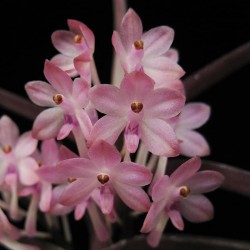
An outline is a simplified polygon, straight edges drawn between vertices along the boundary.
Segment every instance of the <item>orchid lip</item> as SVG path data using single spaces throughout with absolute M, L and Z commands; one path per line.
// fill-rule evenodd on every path
M 182 186 L 179 191 L 179 194 L 183 197 L 187 197 L 188 196 L 190 192 L 190 188 L 186 186 Z
M 53 101 L 58 105 L 62 103 L 64 98 L 65 97 L 61 94 L 55 94 L 53 97 Z
M 135 113 L 140 113 L 143 108 L 143 104 L 139 102 L 133 102 L 131 105 L 131 110 Z
M 134 47 L 138 50 L 140 50 L 144 48 L 144 44 L 142 40 L 138 40 L 134 42 Z
M 4 145 L 2 148 L 3 152 L 6 153 L 6 154 L 11 152 L 12 150 L 11 146 L 8 145 Z
M 109 176 L 106 174 L 99 174 L 97 177 L 98 181 L 102 184 L 106 184 L 109 180 Z

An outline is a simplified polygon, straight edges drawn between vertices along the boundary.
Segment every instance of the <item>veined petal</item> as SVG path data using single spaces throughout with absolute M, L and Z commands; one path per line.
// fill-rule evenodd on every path
M 117 167 L 117 173 L 113 173 L 115 174 L 115 182 L 123 183 L 128 185 L 139 186 L 144 186 L 149 184 L 152 178 L 152 174 L 151 171 L 144 166 L 131 162 L 123 162 L 118 166 Z
M 145 51 L 144 56 L 147 57 L 156 57 L 163 54 L 167 51 L 168 51 L 173 41 L 174 37 L 174 30 L 171 28 L 167 26 L 158 26 L 160 27 L 153 28 L 149 30 L 142 35 L 142 40 L 144 43 Z
M 67 206 L 74 205 L 78 204 L 88 197 L 94 189 L 98 187 L 100 183 L 98 182 L 97 177 L 95 181 L 95 179 L 83 178 L 85 179 L 79 179 L 68 185 L 63 192 L 59 199 L 59 203 L 60 203 Z
M 174 226 L 179 230 L 183 230 L 184 228 L 184 222 L 181 215 L 179 211 L 175 209 L 170 209 L 172 210 L 168 211 L 168 214 L 171 221 Z
M 70 56 L 67 56 L 62 54 L 58 54 L 54 56 L 50 59 L 50 62 L 54 64 L 61 69 L 67 73 L 70 77 L 74 77 L 78 76 L 78 72 L 76 70 L 74 66 L 73 59 L 75 59 Z
M 103 186 L 100 189 L 100 205 L 101 209 L 104 214 L 110 214 L 113 209 L 114 205 L 114 196 L 109 187 Z
M 53 96 L 58 93 L 57 92 L 51 85 L 45 82 L 41 81 L 32 81 L 25 84 L 25 89 L 28 96 L 31 100 L 31 101 L 37 105 L 44 107 L 51 107 L 55 106 L 55 102 L 53 100 Z
M 210 106 L 204 103 L 200 103 L 199 102 L 195 103 L 189 103 L 185 105 L 180 115 L 179 119 L 178 126 L 183 127 L 187 129 L 195 129 L 200 127 L 201 126 L 205 123 L 206 123 L 210 116 L 211 111 Z
M 128 108 L 124 104 L 122 96 L 121 98 L 120 90 L 116 87 L 112 85 L 108 84 L 100 84 L 102 85 L 97 85 L 91 88 L 90 93 L 90 99 L 96 109 L 105 114 L 116 116 L 126 115 L 126 112 Z
M 40 140 L 55 138 L 57 135 L 64 122 L 64 110 L 59 107 L 53 107 L 55 108 L 50 108 L 43 111 L 37 116 L 34 122 L 32 132 L 32 136 L 37 139 Z
M 41 195 L 39 203 L 39 207 L 42 212 L 47 212 L 49 211 L 52 198 L 52 185 L 49 183 L 43 182 L 42 184 L 41 191 Z
M 90 51 L 85 51 L 85 52 L 74 58 L 73 63 L 75 68 L 80 76 L 85 79 L 89 82 L 91 82 L 91 62 L 92 58 L 89 52 Z
M 115 182 L 113 185 L 115 190 L 121 199 L 127 206 L 136 211 L 141 212 L 147 212 L 150 207 L 150 201 L 148 196 L 146 192 L 140 187 L 135 186 L 127 185 L 123 183 Z
M 24 132 L 19 138 L 14 149 L 15 154 L 17 158 L 25 157 L 31 155 L 36 149 L 38 142 L 38 140 L 32 137 L 32 132 L 30 131 L 26 132 Z
M 201 159 L 198 157 L 193 157 L 179 166 L 171 175 L 170 178 L 171 180 L 176 186 L 181 184 L 196 173 L 200 168 L 201 166 Z
M 149 76 L 142 72 L 134 71 L 134 72 L 127 74 L 126 74 L 121 83 L 120 88 L 121 92 L 120 97 L 125 99 L 126 103 L 130 108 L 130 106 L 132 102 L 139 102 L 143 103 L 147 98 L 151 97 L 154 87 L 154 82 Z
M 180 153 L 183 155 L 191 157 L 194 156 L 200 156 L 200 157 L 204 156 L 208 156 L 210 153 L 210 147 L 208 143 L 204 137 L 199 133 L 195 131 L 190 130 L 186 129 L 178 128 L 177 127 L 176 132 L 177 137 L 180 142 L 179 147 L 180 145 Z
M 65 72 L 48 60 L 45 61 L 44 70 L 44 74 L 49 83 L 57 90 L 58 90 L 60 94 L 62 94 L 66 96 L 70 96 L 72 92 L 72 80 L 70 76 Z
M 85 110 L 81 109 L 79 109 L 75 111 L 75 113 L 79 126 L 81 130 L 81 131 L 86 139 L 88 139 L 92 130 L 93 126 L 89 116 L 88 115 Z
M 17 141 L 19 134 L 19 129 L 18 127 L 10 117 L 6 115 L 2 115 L 0 121 L 0 145 L 8 145 L 12 147 L 14 146 Z
M 179 53 L 177 49 L 171 48 L 164 54 L 166 56 L 175 62 L 178 62 L 179 60 Z
M 214 208 L 211 202 L 203 195 L 191 195 L 184 199 L 180 202 L 180 210 L 182 214 L 185 218 L 191 222 L 203 222 L 208 221 L 212 219 L 214 215 Z
M 185 185 L 189 187 L 191 192 L 191 194 L 198 194 L 202 193 L 209 192 L 213 191 L 221 186 L 225 178 L 222 174 L 216 171 L 209 170 L 206 170 L 198 172 L 192 176 L 186 181 L 185 180 Z
M 74 216 L 75 220 L 80 220 L 85 214 L 85 212 L 89 204 L 88 198 L 87 200 L 85 200 L 82 202 L 76 205 L 74 212 Z
M 114 144 L 121 133 L 126 126 L 127 121 L 126 118 L 121 118 L 113 116 L 110 116 L 106 115 L 99 119 L 95 124 L 90 134 L 90 137 L 88 142 L 89 146 L 93 144 L 95 142 L 99 140 L 104 140 L 111 144 Z
M 56 137 L 57 140 L 61 140 L 67 137 L 70 133 L 74 127 L 74 124 L 72 123 L 64 123 L 59 131 L 57 135 L 57 139 Z
M 66 145 L 61 144 L 59 150 L 59 156 L 61 160 L 63 160 L 73 158 L 78 158 L 78 155 L 65 146 Z
M 144 233 L 148 233 L 154 229 L 159 221 L 159 218 L 163 212 L 164 208 L 165 209 L 166 204 L 164 201 L 161 201 L 157 202 L 153 202 L 149 210 L 143 223 L 143 225 L 141 229 L 140 228 L 140 232 Z M 167 215 L 163 217 L 169 218 L 167 216 Z
M 79 51 L 75 45 L 74 39 L 75 35 L 73 32 L 65 30 L 57 30 L 53 32 L 51 36 L 52 43 L 57 50 L 61 53 L 67 56 L 72 57 L 76 56 L 79 52 Z
M 171 180 L 170 182 L 169 176 L 165 175 L 160 177 L 159 178 L 155 183 L 152 189 L 152 198 L 154 202 L 156 202 L 165 199 L 167 202 L 168 194 L 168 189 L 169 191 L 171 184 Z
M 143 64 L 144 72 L 152 78 L 156 83 L 157 84 L 164 84 L 164 82 L 169 81 L 180 79 L 185 73 L 185 71 L 175 62 L 167 57 L 162 56 L 160 57 L 153 58 L 147 59 L 143 59 Z
M 54 165 L 58 162 L 59 158 L 59 152 L 58 146 L 54 138 L 53 139 L 45 140 L 43 140 L 41 144 L 42 162 L 43 165 L 47 165 L 49 166 Z
M 166 123 L 165 121 L 159 119 L 153 118 L 155 119 L 146 119 L 142 122 L 141 127 L 141 139 L 147 149 L 154 154 L 162 156 L 173 157 L 178 155 L 179 153 L 179 147 L 177 139 L 175 135 L 174 131 L 171 126 Z
M 40 168 L 36 171 L 40 178 L 48 182 L 53 183 L 63 183 L 67 182 L 68 178 L 82 178 L 87 179 L 85 178 L 94 179 L 98 180 L 97 179 L 96 175 L 97 171 L 95 167 L 92 162 L 88 159 L 82 158 L 74 158 L 72 159 L 68 159 L 60 161 L 56 166 L 57 167 L 42 167 Z
M 180 113 L 185 103 L 185 96 L 183 95 L 179 92 L 175 90 L 163 88 L 159 88 L 154 91 L 152 98 L 148 98 L 144 103 L 145 109 L 145 117 L 154 117 L 159 118 L 166 121 L 168 119 L 177 115 Z
M 126 149 L 131 153 L 135 153 L 138 147 L 140 138 L 140 131 L 139 124 L 138 124 L 134 126 L 133 124 L 129 123 L 126 128 L 124 133 L 125 137 Z
M 120 32 L 121 39 L 126 50 L 129 51 L 134 42 L 141 39 L 142 34 L 143 30 L 142 23 L 140 18 L 136 12 L 131 8 L 130 7 L 124 16 L 121 23 Z
M 97 141 L 94 145 L 89 148 L 88 155 L 90 159 L 90 160 L 94 162 L 96 166 L 106 166 L 113 167 L 119 164 L 121 160 L 121 156 L 118 150 L 112 145 L 103 140 L 99 140 L 101 141 Z

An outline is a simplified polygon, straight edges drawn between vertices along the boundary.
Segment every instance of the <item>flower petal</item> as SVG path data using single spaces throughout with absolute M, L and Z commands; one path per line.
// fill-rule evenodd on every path
M 41 191 L 41 195 L 39 203 L 39 207 L 42 212 L 48 212 L 50 208 L 50 205 L 52 197 L 52 185 L 48 183 L 44 183 L 46 182 L 42 183 Z
M 159 27 L 153 28 L 149 30 L 142 35 L 142 39 L 144 43 L 145 51 L 145 57 L 155 57 L 163 54 L 167 51 L 168 51 L 173 41 L 174 37 L 174 30 L 171 28 L 167 26 L 161 26 Z
M 110 189 L 111 188 L 105 187 L 107 186 L 102 186 L 100 189 L 100 194 L 101 192 L 100 199 L 100 205 L 101 209 L 104 214 L 110 214 L 114 207 L 114 196 Z
M 92 59 L 90 54 L 89 51 L 85 51 L 85 52 L 74 58 L 73 63 L 74 66 L 76 70 L 81 77 L 82 78 L 86 79 L 89 83 L 91 80 L 91 61 Z
M 58 162 L 59 158 L 59 151 L 58 146 L 54 138 L 53 139 L 45 140 L 42 141 L 41 146 L 42 160 L 42 164 L 45 165 L 51 166 L 56 164 Z
M 150 207 L 150 201 L 148 196 L 145 191 L 141 188 L 136 186 L 127 185 L 123 183 L 122 183 L 117 182 L 113 183 L 114 188 L 118 195 L 125 204 L 132 209 L 139 212 L 147 212 Z
M 210 116 L 211 111 L 210 106 L 204 103 L 200 103 L 199 102 L 195 103 L 189 103 L 185 105 L 180 115 L 178 125 L 185 128 L 194 129 L 198 128 L 204 124 L 205 123 L 206 123 Z
M 176 186 L 181 184 L 196 173 L 200 168 L 201 166 L 201 159 L 198 157 L 193 157 L 179 166 L 171 175 L 170 178 L 171 180 Z
M 54 138 L 56 137 L 58 133 L 64 122 L 64 110 L 59 107 L 53 107 L 55 108 L 50 108 L 43 111 L 37 116 L 33 124 L 32 136 L 37 139 L 40 140 L 44 140 Z
M 204 156 L 208 156 L 210 153 L 210 147 L 208 143 L 204 137 L 199 133 L 198 132 L 186 129 L 177 128 L 176 130 L 176 134 L 178 139 L 180 143 L 179 145 L 181 154 L 187 156 L 191 157 L 194 156 L 200 156 L 200 157 Z
M 205 196 L 201 195 L 191 195 L 184 199 L 180 202 L 180 209 L 182 214 L 185 218 L 191 222 L 203 222 L 208 221 L 212 219 L 214 214 L 214 209 L 212 204 Z
M 170 209 L 170 211 L 168 211 L 168 214 L 170 219 L 172 223 L 177 229 L 182 231 L 184 228 L 184 222 L 181 215 L 179 211 L 175 209 Z
M 59 91 L 59 94 L 62 94 L 66 96 L 70 96 L 72 92 L 72 80 L 70 76 L 65 72 L 48 60 L 46 60 L 44 66 L 44 74 L 49 83 L 58 91 Z
M 25 89 L 28 96 L 31 100 L 31 101 L 37 105 L 44 107 L 51 107 L 55 106 L 55 102 L 53 100 L 53 96 L 58 93 L 57 92 L 51 85 L 45 82 L 41 81 L 31 81 L 25 84 Z
M 185 185 L 187 185 L 189 187 L 192 194 L 197 194 L 202 193 L 209 192 L 213 191 L 221 186 L 225 178 L 222 174 L 216 171 L 209 170 L 206 170 L 198 172 L 192 176 L 186 181 L 185 180 Z
M 19 171 L 19 175 L 21 183 L 25 185 L 33 185 L 39 181 L 39 178 L 36 172 L 37 168 L 38 170 L 38 165 L 36 161 L 32 158 L 30 156 L 19 161 L 18 167 Z
M 141 139 L 147 149 L 154 154 L 162 156 L 173 157 L 178 155 L 179 153 L 179 147 L 177 139 L 173 130 L 170 125 L 169 125 L 164 121 L 154 118 L 156 119 L 147 119 L 142 123 L 141 128 Z

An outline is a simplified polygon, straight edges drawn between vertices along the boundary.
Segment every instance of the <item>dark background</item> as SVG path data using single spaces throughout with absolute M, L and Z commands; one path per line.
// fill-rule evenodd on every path
M 32 80 L 45 80 L 43 73 L 43 66 L 45 59 L 49 59 L 57 53 L 50 40 L 51 33 L 58 29 L 67 29 L 67 18 L 76 19 L 83 22 L 93 30 L 96 38 L 96 49 L 94 54 L 101 81 L 106 83 L 110 82 L 110 70 L 112 55 L 111 35 L 113 30 L 112 25 L 112 0 L 100 1 L 87 0 L 77 1 L 25 1 L 1 0 L 0 5 L 1 14 L 0 19 L 1 27 L 0 44 L 1 48 L 0 61 L 0 87 L 4 88 L 27 98 L 24 88 L 25 83 Z M 250 40 L 250 9 L 248 1 L 238 0 L 199 1 L 137 0 L 130 0 L 128 5 L 138 13 L 142 20 L 145 30 L 162 25 L 171 26 L 176 31 L 173 46 L 179 50 L 180 56 L 180 64 L 186 72 L 184 79 L 200 68 L 233 49 Z M 249 64 L 221 81 L 216 85 L 192 100 L 193 101 L 201 101 L 211 105 L 212 111 L 210 121 L 200 129 L 211 145 L 211 154 L 208 159 L 226 163 L 244 169 L 250 169 L 248 160 L 249 150 L 249 125 L 247 121 L 249 114 L 249 93 L 247 89 L 250 83 Z M 250 220 L 250 198 L 220 189 L 208 195 L 215 206 L 215 217 L 213 221 L 200 224 L 193 224 L 186 222 L 186 227 L 183 233 L 190 233 L 246 240 L 250 240 L 249 228 Z M 72 223 L 76 250 L 83 249 L 82 235 L 86 236 L 84 222 Z M 0 115 L 7 114 L 19 125 L 21 131 L 31 130 L 32 122 L 8 110 L 0 109 Z M 166 232 L 178 233 L 169 222 Z

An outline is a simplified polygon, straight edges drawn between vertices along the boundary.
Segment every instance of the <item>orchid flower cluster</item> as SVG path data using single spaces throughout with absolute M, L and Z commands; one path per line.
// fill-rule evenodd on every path
M 1 190 L 0 213 L 0 244 L 13 249 L 37 249 L 37 246 L 25 244 L 18 240 L 22 237 L 35 237 L 41 233 L 37 228 L 39 212 L 44 214 L 46 219 L 68 215 L 73 212 L 75 220 L 81 220 L 87 212 L 98 240 L 105 242 L 112 240 L 112 224 L 120 222 L 119 206 L 126 206 L 136 216 L 145 216 L 139 232 L 147 235 L 147 241 L 150 246 L 157 247 L 166 226 L 169 220 L 179 230 L 184 230 L 184 219 L 193 222 L 204 222 L 212 219 L 214 210 L 212 203 L 204 194 L 220 187 L 224 179 L 222 173 L 212 170 L 200 170 L 201 158 L 210 154 L 209 144 L 202 134 L 197 130 L 209 120 L 211 110 L 209 105 L 201 102 L 187 102 L 182 78 L 185 72 L 178 63 L 179 57 L 178 50 L 171 47 L 174 37 L 174 31 L 171 27 L 163 26 L 144 31 L 141 19 L 133 9 L 129 8 L 122 19 L 119 30 L 113 30 L 112 41 L 118 64 L 119 77 L 113 83 L 100 83 L 94 59 L 95 45 L 95 36 L 91 29 L 78 20 L 67 19 L 68 30 L 55 30 L 52 35 L 52 43 L 59 53 L 44 63 L 44 75 L 47 81 L 37 80 L 26 83 L 25 89 L 30 101 L 44 109 L 35 119 L 31 130 L 21 134 L 18 127 L 10 117 L 3 115 L 0 120 L 0 186 Z M 167 173 L 168 159 L 183 156 L 189 158 L 172 173 Z M 75 143 L 77 150 L 72 150 L 63 143 L 65 139 L 69 139 Z M 24 221 L 22 230 L 14 224 L 19 221 Z

